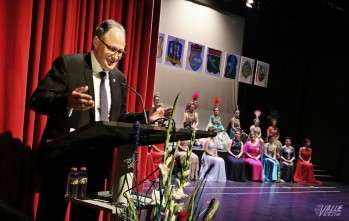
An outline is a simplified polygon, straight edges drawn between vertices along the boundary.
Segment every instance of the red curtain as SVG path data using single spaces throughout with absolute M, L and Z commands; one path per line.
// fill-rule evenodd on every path
M 127 54 L 119 66 L 126 76 L 129 85 L 137 90 L 143 96 L 147 110 L 151 107 L 155 75 L 157 36 L 158 36 L 161 0 L 146 0 L 142 1 L 134 0 L 74 0 L 0 0 L 0 26 L 3 31 L 0 37 L 0 79 L 0 142 L 0 198 L 6 202 L 30 216 L 34 216 L 37 199 L 33 200 L 33 195 L 38 189 L 39 178 L 33 169 L 33 158 L 46 122 L 46 118 L 28 109 L 27 102 L 38 83 L 45 75 L 50 68 L 53 60 L 58 56 L 62 54 L 87 52 L 91 50 L 94 28 L 105 19 L 112 18 L 125 26 L 127 39 L 126 48 Z M 133 93 L 128 93 L 128 111 L 141 111 L 141 103 Z M 146 162 L 146 148 L 140 148 L 140 166 Z M 145 177 L 145 171 L 140 170 L 140 178 Z

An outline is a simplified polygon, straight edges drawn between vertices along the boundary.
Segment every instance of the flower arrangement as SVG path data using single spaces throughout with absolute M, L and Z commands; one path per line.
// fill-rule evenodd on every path
M 189 147 L 187 151 L 187 154 L 179 172 L 178 172 L 176 180 L 176 185 L 172 185 L 173 181 L 172 176 L 176 162 L 175 157 L 178 150 L 179 142 L 177 143 L 177 147 L 173 148 L 175 144 L 169 145 L 171 137 L 171 133 L 173 126 L 173 119 L 172 117 L 175 112 L 179 93 L 176 97 L 173 107 L 172 113 L 168 122 L 163 160 L 159 167 L 160 171 L 157 188 L 153 189 L 151 196 L 151 205 L 153 205 L 154 211 L 153 221 L 171 221 L 175 220 L 182 221 L 192 221 L 199 220 L 201 214 L 203 213 L 202 220 L 210 220 L 214 217 L 219 205 L 219 201 L 214 198 L 211 201 L 208 207 L 202 212 L 198 207 L 200 203 L 201 196 L 205 186 L 207 176 L 215 164 L 210 165 L 209 169 L 205 173 L 204 177 L 198 181 L 193 192 L 189 197 L 185 192 L 185 188 L 191 184 L 187 182 L 190 172 L 190 166 L 189 164 L 193 146 L 195 142 L 195 135 L 196 131 L 192 129 L 192 134 Z M 139 221 L 137 206 L 128 193 L 123 194 L 127 199 L 129 206 L 127 217 L 132 220 Z M 185 205 L 182 201 L 187 198 Z

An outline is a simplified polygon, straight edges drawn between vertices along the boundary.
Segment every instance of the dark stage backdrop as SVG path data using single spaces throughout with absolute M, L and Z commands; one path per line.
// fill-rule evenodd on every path
M 126 76 L 129 85 L 138 90 L 145 100 L 146 108 L 151 108 L 155 74 L 156 54 L 161 4 L 161 0 L 146 0 L 142 1 L 134 0 L 78 0 L 74 1 L 66 0 L 0 0 L 0 25 L 2 32 L 0 36 L 0 141 L 0 198 L 13 207 L 32 217 L 34 217 L 37 199 L 33 194 L 38 191 L 39 176 L 35 173 L 33 160 L 46 121 L 45 117 L 36 114 L 28 109 L 27 101 L 39 82 L 45 75 L 50 68 L 53 60 L 61 54 L 89 52 L 92 48 L 92 40 L 95 27 L 104 20 L 110 18 L 114 19 L 125 26 L 127 38 L 126 49 L 127 53 L 119 66 Z M 128 111 L 141 111 L 141 103 L 132 92 L 128 97 Z M 147 147 L 141 147 L 139 164 L 144 165 L 146 161 Z M 141 178 L 145 176 L 145 166 L 141 166 L 139 172 Z
M 263 61 L 271 64 L 268 88 L 263 88 L 256 86 L 241 83 L 239 87 L 239 94 L 238 98 L 241 111 L 241 121 L 243 129 L 247 130 L 253 123 L 254 116 L 253 112 L 256 108 L 262 110 L 261 127 L 265 138 L 267 126 L 271 125 L 267 117 L 271 110 L 277 110 L 281 116 L 278 125 L 281 131 L 281 140 L 283 144 L 286 136 L 291 136 L 292 144 L 297 150 L 302 146 L 305 138 L 311 139 L 313 152 L 312 161 L 324 169 L 338 180 L 349 182 L 349 169 L 348 114 L 349 94 L 347 90 L 349 77 L 348 53 L 349 45 L 349 7 L 344 11 L 330 7 L 326 4 L 322 4 L 318 1 L 280 1 L 265 1 L 261 1 L 260 8 L 246 11 L 246 24 L 243 55 Z

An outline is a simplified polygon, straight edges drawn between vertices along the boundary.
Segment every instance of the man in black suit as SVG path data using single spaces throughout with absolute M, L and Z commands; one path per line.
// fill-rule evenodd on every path
M 104 189 L 104 182 L 106 175 L 111 167 L 111 162 L 113 153 L 112 148 L 102 148 L 87 147 L 78 151 L 71 151 L 67 154 L 63 154 L 47 162 L 43 163 L 48 153 L 46 145 L 48 141 L 95 121 L 104 121 L 109 120 L 113 121 L 134 122 L 138 120 L 144 123 L 144 115 L 140 113 L 126 113 L 126 94 L 120 83 L 125 83 L 125 77 L 121 71 L 116 68 L 116 64 L 121 60 L 125 53 L 126 36 L 123 26 L 113 20 L 107 20 L 97 27 L 93 41 L 93 50 L 86 54 L 73 54 L 58 57 L 53 63 L 52 68 L 40 83 L 30 99 L 30 108 L 40 114 L 48 116 L 47 124 L 44 131 L 38 152 L 38 159 L 42 176 L 42 182 L 36 221 L 51 221 L 55 220 L 60 221 L 64 220 L 67 203 L 64 199 L 67 175 L 71 166 L 86 166 L 89 174 L 88 191 L 96 192 Z M 98 214 L 97 209 L 92 215 L 90 209 L 76 214 L 72 209 L 72 220 L 75 221 L 77 216 L 81 220 L 97 220 Z M 158 106 L 148 112 L 148 119 L 151 121 L 161 116 L 155 111 Z M 107 100 L 107 112 L 102 113 L 102 100 Z M 103 79 L 106 93 L 105 97 L 101 97 L 104 92 L 100 92 L 101 83 Z M 171 113 L 171 108 L 166 110 L 165 115 Z M 80 216 L 85 214 L 87 219 Z M 104 80 L 103 75 L 107 74 Z

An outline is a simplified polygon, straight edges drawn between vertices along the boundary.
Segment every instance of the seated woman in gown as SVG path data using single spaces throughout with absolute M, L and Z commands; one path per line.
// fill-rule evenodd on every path
M 234 111 L 234 116 L 232 117 L 230 121 L 231 125 L 231 126 L 230 130 L 229 135 L 232 140 L 235 136 L 234 135 L 237 130 L 239 130 L 241 134 L 240 119 L 239 120 L 240 111 L 237 105 L 237 108 L 235 112 Z
M 263 155 L 262 159 L 263 167 L 263 180 L 268 182 L 273 181 L 280 182 L 280 165 L 277 159 L 276 158 L 276 153 L 277 147 L 275 143 L 275 136 L 270 134 L 269 138 L 269 142 L 264 144 L 263 151 Z
M 161 164 L 163 159 L 164 153 L 164 144 L 158 144 L 156 145 L 151 145 L 149 146 L 150 150 L 151 151 L 149 151 L 152 157 L 155 167 L 156 168 L 158 168 L 159 164 Z
M 245 165 L 244 161 L 242 157 L 243 153 L 243 144 L 241 140 L 240 139 L 240 131 L 236 130 L 234 134 L 234 138 L 228 142 L 227 147 L 227 153 L 225 161 L 226 165 L 226 169 L 227 179 L 233 181 L 238 181 L 245 182 L 246 180 L 245 169 Z
M 259 116 L 261 115 L 261 111 L 259 110 L 255 110 L 254 113 L 256 117 L 254 120 L 254 124 L 250 126 L 250 133 L 253 132 L 256 136 L 256 137 L 259 141 L 261 144 L 262 146 L 264 143 L 264 141 L 263 141 L 261 129 L 259 125 L 260 123 Z
M 279 161 L 280 157 L 280 150 L 282 146 L 282 144 L 279 140 L 280 135 L 280 131 L 278 127 L 277 126 L 278 121 L 277 118 L 272 118 L 271 121 L 271 127 L 270 125 L 267 129 L 267 140 L 270 135 L 274 135 L 275 137 L 275 141 L 274 141 L 277 147 L 276 153 L 276 157 Z
M 189 163 L 190 172 L 189 177 L 190 180 L 198 180 L 199 163 L 199 159 L 197 155 L 193 152 L 191 152 Z M 188 151 L 188 150 L 190 147 L 190 140 L 186 140 L 184 141 L 180 141 L 177 152 L 176 156 L 176 160 L 180 160 L 179 161 L 182 166 L 184 161 L 185 161 Z
M 186 128 L 189 126 L 194 129 L 196 130 L 198 129 L 199 121 L 199 116 L 197 112 L 195 110 L 199 105 L 198 101 L 197 101 L 199 96 L 199 92 L 194 92 L 192 96 L 192 101 L 188 102 L 186 105 L 185 111 L 183 117 L 183 127 Z
M 230 126 L 229 131 L 228 131 L 230 139 L 233 139 L 235 137 L 234 135 L 237 130 L 240 132 L 240 139 L 243 143 L 244 142 L 247 140 L 247 134 L 242 130 L 239 117 L 240 116 L 240 112 L 239 107 L 237 104 L 237 108 L 235 112 L 234 113 L 234 117 L 231 118 L 229 126 Z
M 199 102 L 197 101 L 199 96 L 199 92 L 194 92 L 192 96 L 192 101 L 188 102 L 186 105 L 185 111 L 183 117 L 183 128 L 198 130 L 199 122 L 199 116 L 198 112 L 194 111 L 199 107 Z M 196 139 L 194 144 L 197 148 L 201 148 L 203 147 L 204 139 Z
M 152 181 L 158 178 L 159 172 L 159 170 L 155 172 L 154 171 L 158 169 L 159 164 L 161 164 L 164 153 L 164 144 L 163 144 L 156 145 L 149 145 L 148 148 L 147 158 L 146 171 L 147 175 L 151 176 L 147 179 L 151 181 Z M 160 97 L 159 92 L 156 92 L 153 97 L 153 107 L 160 103 Z M 160 113 L 164 111 L 162 107 L 159 107 L 156 111 Z
M 218 140 L 217 148 L 222 150 L 226 148 L 226 146 L 230 139 L 228 134 L 224 131 L 224 128 L 221 121 L 221 117 L 219 116 L 219 112 L 218 103 L 220 103 L 220 99 L 217 95 L 213 100 L 215 106 L 213 110 L 214 114 L 210 116 L 208 126 L 207 124 L 206 130 L 212 131 L 216 131 Z
M 294 181 L 297 182 L 305 182 L 317 184 L 321 184 L 321 182 L 316 180 L 314 174 L 313 164 L 309 161 L 311 161 L 312 150 L 310 146 L 311 143 L 309 139 L 305 139 L 305 146 L 300 148 L 299 153 L 298 160 L 294 177 Z
M 250 133 L 249 138 L 250 136 L 250 140 L 245 142 L 244 147 L 244 161 L 247 166 L 251 169 L 252 175 L 251 180 L 254 181 L 263 181 L 263 177 L 262 174 L 263 170 L 263 166 L 260 160 L 262 149 L 261 145 L 257 139 L 254 133 Z
M 281 160 L 281 179 L 282 179 L 286 182 L 293 182 L 294 172 L 294 162 L 293 162 L 295 159 L 295 150 L 291 145 L 291 139 L 290 137 L 286 137 L 285 141 L 285 145 L 281 148 L 280 154 Z
M 214 166 L 210 172 L 207 177 L 207 181 L 211 181 L 226 182 L 226 177 L 225 164 L 224 160 L 220 157 L 218 155 L 218 139 L 216 135 L 214 138 L 210 137 L 206 139 L 204 146 L 204 152 L 201 159 L 200 175 L 200 179 L 204 178 L 204 176 L 211 164 L 214 164 Z

